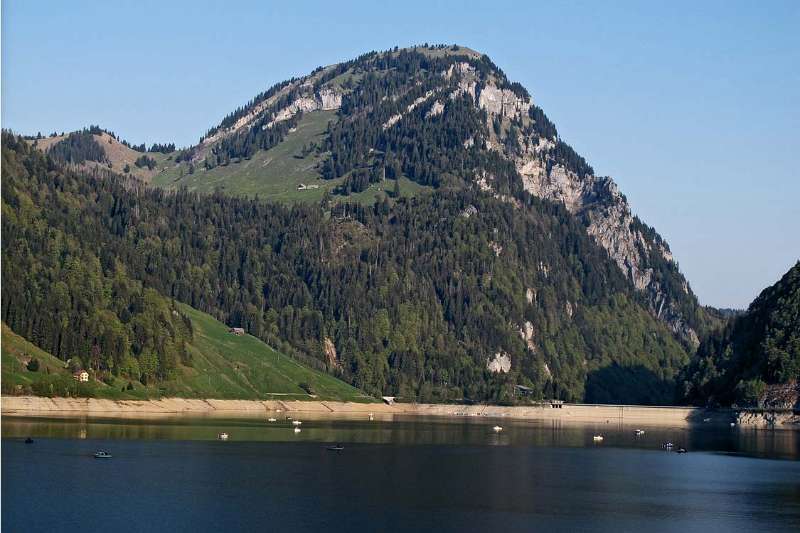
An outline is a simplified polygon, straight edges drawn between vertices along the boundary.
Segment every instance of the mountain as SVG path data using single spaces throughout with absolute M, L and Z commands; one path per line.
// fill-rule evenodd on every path
M 798 262 L 775 284 L 765 289 L 752 303 L 744 314 L 738 316 L 724 328 L 703 340 L 692 363 L 685 373 L 686 398 L 691 402 L 705 404 L 774 406 L 791 408 L 800 405 L 800 392 L 797 385 L 800 380 L 800 262 Z
M 431 401 L 476 400 L 515 402 L 521 394 L 600 402 L 667 403 L 675 401 L 675 382 L 702 334 L 723 319 L 699 306 L 662 237 L 635 217 L 611 178 L 596 176 L 592 167 L 559 137 L 555 127 L 520 84 L 511 82 L 486 56 L 459 46 L 432 46 L 372 53 L 275 85 L 210 129 L 195 147 L 154 155 L 152 173 L 134 178 L 114 161 L 110 168 L 79 162 L 88 154 L 99 163 L 109 160 L 110 141 L 92 137 L 104 155 L 87 139 L 65 138 L 49 144 L 3 135 L 3 319 L 17 332 L 61 358 L 69 354 L 58 344 L 64 336 L 83 351 L 97 347 L 108 372 L 123 373 L 111 354 L 125 351 L 95 332 L 109 311 L 125 327 L 148 309 L 129 303 L 145 290 L 166 302 L 179 301 L 247 331 L 297 359 L 320 366 L 374 396 L 385 394 Z M 157 350 L 180 342 L 157 329 L 145 330 Z M 166 364 L 153 378 L 169 382 L 174 356 L 163 358 Z M 103 287 L 115 297 L 110 300 L 94 296 Z M 80 285 L 87 272 L 97 286 Z M 58 284 L 71 271 L 75 283 Z M 133 343 L 133 355 L 142 353 L 142 343 Z
M 215 190 L 287 201 L 318 201 L 327 193 L 347 195 L 369 203 L 398 189 L 401 194 L 421 194 L 447 187 L 473 187 L 510 202 L 524 201 L 525 193 L 562 204 L 586 226 L 586 231 L 602 246 L 639 293 L 645 295 L 651 313 L 666 324 L 692 350 L 713 321 L 700 306 L 677 265 L 665 240 L 633 214 L 626 199 L 610 177 L 596 176 L 592 167 L 558 136 L 556 128 L 521 85 L 510 81 L 488 57 L 461 46 L 434 46 L 369 53 L 349 62 L 319 68 L 309 75 L 275 85 L 210 129 L 198 145 L 189 149 L 190 159 L 153 177 L 154 185 L 209 192 Z

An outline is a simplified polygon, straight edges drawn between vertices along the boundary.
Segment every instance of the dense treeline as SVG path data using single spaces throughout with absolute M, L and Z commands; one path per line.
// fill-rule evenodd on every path
M 768 385 L 800 382 L 800 262 L 792 267 L 776 284 L 764 290 L 750 306 L 745 314 L 736 317 L 720 330 L 708 336 L 701 344 L 695 357 L 685 373 L 686 400 L 695 403 L 717 405 L 757 405 Z
M 150 152 L 155 152 L 167 154 L 172 152 L 176 150 L 175 143 L 155 143 L 147 150 Z
M 100 374 L 106 372 L 143 381 L 170 378 L 179 363 L 190 364 L 185 344 L 192 336 L 191 323 L 177 311 L 170 301 L 130 277 L 124 265 L 113 257 L 98 251 L 98 242 L 84 239 L 80 226 L 99 222 L 85 219 L 80 212 L 82 206 L 57 205 L 64 209 L 62 216 L 73 218 L 73 226 L 69 232 L 62 226 L 50 224 L 47 211 L 56 207 L 45 202 L 47 198 L 65 198 L 62 187 L 71 185 L 78 178 L 58 167 L 54 161 L 4 133 L 2 159 L 3 169 L 2 318 L 12 329 L 43 349 L 65 360 L 71 359 L 74 366 L 90 369 Z M 22 185 L 35 183 L 29 180 L 40 180 L 48 186 L 32 196 Z
M 325 362 L 331 370 L 367 392 L 436 401 L 462 399 L 514 401 L 514 383 L 533 387 L 535 395 L 575 400 L 671 402 L 675 374 L 686 361 L 686 353 L 665 328 L 653 319 L 617 268 L 564 207 L 527 197 L 520 207 L 471 190 L 447 190 L 412 200 L 382 201 L 370 207 L 340 203 L 326 212 L 316 205 L 285 207 L 217 194 L 209 196 L 133 188 L 121 178 L 97 179 L 64 171 L 47 158 L 5 134 L 3 141 L 3 315 L 11 327 L 62 358 L 100 345 L 100 353 L 124 354 L 106 346 L 91 317 L 106 315 L 130 340 L 129 354 L 141 364 L 141 354 L 158 354 L 157 377 L 168 378 L 171 363 L 180 361 L 181 323 L 157 293 L 189 304 L 289 352 L 296 351 Z M 513 364 L 507 375 L 488 372 L 488 360 L 508 356 Z M 620 379 L 606 386 L 601 376 L 610 368 L 633 372 L 638 379 Z M 57 284 L 66 282 L 64 301 L 50 302 Z M 58 333 L 73 338 L 67 347 L 59 347 Z M 324 349 L 327 339 L 335 345 L 336 357 Z

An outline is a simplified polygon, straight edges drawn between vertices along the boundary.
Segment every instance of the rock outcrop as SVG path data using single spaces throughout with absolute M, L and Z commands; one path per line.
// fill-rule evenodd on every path
M 501 351 L 496 353 L 493 357 L 487 361 L 487 369 L 493 373 L 508 373 L 511 369 L 511 357 L 506 353 Z
M 265 129 L 271 127 L 275 124 L 282 121 L 288 120 L 301 112 L 310 112 L 320 110 L 334 110 L 341 107 L 342 99 L 342 93 L 329 88 L 323 88 L 317 94 L 312 93 L 301 96 L 297 98 L 287 106 L 281 109 L 276 113 L 274 118 L 262 127 Z

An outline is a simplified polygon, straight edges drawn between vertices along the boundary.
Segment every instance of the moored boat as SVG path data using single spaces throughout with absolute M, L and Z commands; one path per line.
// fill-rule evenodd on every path
M 98 451 L 94 453 L 94 458 L 101 459 L 107 459 L 112 458 L 112 456 L 109 452 L 103 451 Z

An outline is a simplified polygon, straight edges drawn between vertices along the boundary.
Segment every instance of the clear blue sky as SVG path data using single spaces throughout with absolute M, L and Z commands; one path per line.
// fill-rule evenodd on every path
M 68 131 L 96 122 L 133 142 L 192 144 L 209 126 L 271 84 L 368 51 L 426 42 L 460 43 L 488 54 L 512 79 L 523 83 L 556 124 L 562 137 L 592 163 L 598 173 L 614 176 L 636 212 L 668 240 L 686 276 L 704 304 L 743 307 L 800 258 L 800 182 L 797 171 L 800 148 L 800 2 L 677 2 L 656 6 L 651 2 L 436 2 L 313 2 L 168 2 L 73 2 L 4 0 L 2 16 L 2 126 L 24 133 Z

